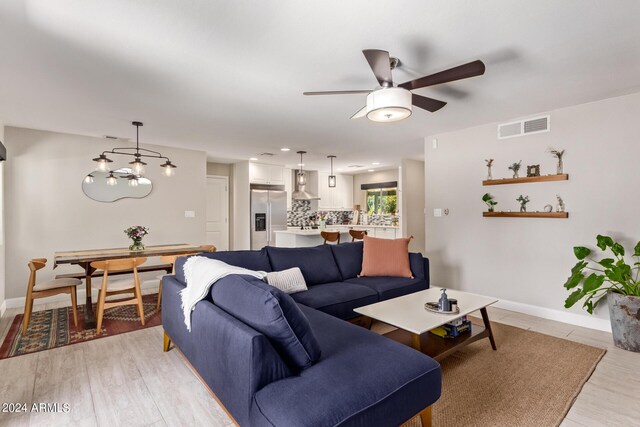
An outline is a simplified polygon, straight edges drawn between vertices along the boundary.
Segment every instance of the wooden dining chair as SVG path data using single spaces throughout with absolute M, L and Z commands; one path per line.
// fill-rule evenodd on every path
M 137 267 L 147 261 L 146 257 L 139 258 L 119 259 L 92 262 L 91 267 L 98 269 L 103 270 L 103 277 L 100 288 L 97 311 L 97 334 L 101 334 L 101 330 L 104 312 L 104 310 L 114 307 L 126 305 L 136 305 L 142 326 L 145 324 L 143 303 L 140 288 L 140 282 Z M 109 280 L 109 273 L 130 270 L 133 272 L 133 278 L 114 280 Z M 107 301 L 106 298 L 118 294 L 133 294 L 133 297 L 128 299 Z
M 353 242 L 356 240 L 363 240 L 365 235 L 368 235 L 367 230 L 355 230 L 351 229 L 350 228 L 349 233 L 352 238 L 351 242 L 352 241 Z
M 175 276 L 175 262 L 178 257 L 197 255 L 197 253 L 186 253 L 188 254 L 173 255 L 161 256 L 160 259 L 161 263 L 166 264 L 171 264 L 173 268 L 171 274 Z M 159 279 L 158 297 L 156 306 L 156 310 L 161 310 L 162 288 L 162 280 L 167 274 L 162 274 L 157 276 L 158 281 Z M 200 248 L 207 252 L 214 252 L 218 249 L 213 245 L 200 245 Z
M 36 271 L 46 267 L 47 258 L 37 258 L 29 261 L 28 265 L 30 273 L 23 317 L 22 336 L 26 335 L 29 323 L 31 319 L 34 299 L 41 298 L 63 293 L 71 294 L 72 309 L 74 324 L 77 329 L 78 324 L 77 319 L 77 298 L 76 287 L 82 284 L 81 280 L 73 278 L 62 278 L 36 284 Z
M 336 244 L 340 244 L 340 232 L 333 232 L 321 231 L 321 236 L 324 240 L 324 244 L 327 244 L 327 242 L 336 242 Z

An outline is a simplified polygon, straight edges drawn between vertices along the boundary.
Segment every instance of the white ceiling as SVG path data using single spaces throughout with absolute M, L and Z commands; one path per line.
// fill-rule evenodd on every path
M 463 1 L 279 0 L 261 1 L 179 0 L 3 0 L 0 4 L 0 119 L 9 125 L 90 135 L 135 136 L 132 120 L 144 121 L 140 141 L 205 150 L 211 159 L 244 160 L 266 150 L 277 154 L 273 161 L 296 165 L 295 149 L 309 150 L 306 166 L 327 168 L 327 154 L 337 154 L 337 168 L 356 162 L 369 168 L 374 160 L 388 166 L 405 157 L 420 158 L 425 135 L 518 117 L 640 90 L 640 2 L 632 0 Z M 375 124 L 365 119 L 348 120 L 365 103 L 365 96 L 303 97 L 304 90 L 371 89 L 376 82 L 360 50 L 367 48 L 386 49 L 405 64 L 393 73 L 398 83 L 479 58 L 488 66 L 485 76 L 416 91 L 449 103 L 435 114 L 416 109 L 410 119 L 394 124 Z M 278 151 L 283 145 L 293 149 L 288 155 Z

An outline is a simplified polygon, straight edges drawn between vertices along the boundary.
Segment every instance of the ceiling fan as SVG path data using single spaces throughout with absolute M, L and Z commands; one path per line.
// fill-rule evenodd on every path
M 431 112 L 437 111 L 445 106 L 446 102 L 415 94 L 411 92 L 413 90 L 477 76 L 484 74 L 485 66 L 483 62 L 479 60 L 474 61 L 433 74 L 412 80 L 398 85 L 394 84 L 392 77 L 392 70 L 396 68 L 400 62 L 397 58 L 390 57 L 389 52 L 375 49 L 368 49 L 362 51 L 380 86 L 372 90 L 323 91 L 317 92 L 303 92 L 304 95 L 332 95 L 355 94 L 367 94 L 366 106 L 354 114 L 351 119 L 361 118 L 365 116 L 372 121 L 383 122 L 392 122 L 402 120 L 412 115 L 412 105 Z

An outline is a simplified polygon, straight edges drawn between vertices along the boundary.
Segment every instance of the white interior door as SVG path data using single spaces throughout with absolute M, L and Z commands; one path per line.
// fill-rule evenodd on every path
M 229 224 L 228 220 L 229 214 L 229 208 L 228 177 L 220 177 L 208 176 L 207 181 L 206 208 L 206 243 L 215 245 L 218 250 L 229 250 Z

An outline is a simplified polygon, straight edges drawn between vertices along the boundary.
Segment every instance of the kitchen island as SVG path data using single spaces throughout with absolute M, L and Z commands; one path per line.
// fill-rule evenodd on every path
M 298 227 L 291 227 L 286 230 L 278 231 L 274 231 L 275 235 L 275 247 L 311 247 L 323 244 L 324 240 L 319 229 L 301 229 Z M 329 232 L 340 232 L 340 242 L 344 243 L 352 240 L 349 234 L 349 229 L 362 230 L 367 230 L 369 236 L 385 238 L 395 238 L 398 231 L 398 226 L 357 225 L 328 225 L 325 230 Z

